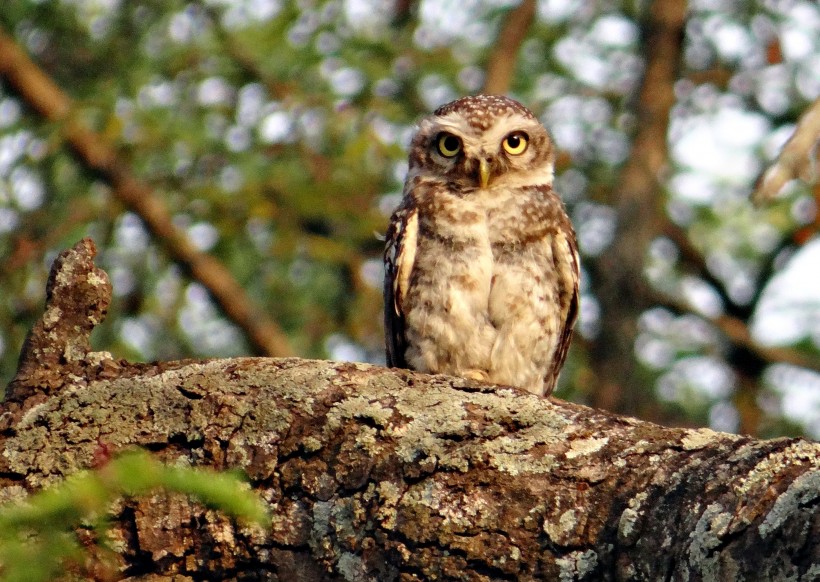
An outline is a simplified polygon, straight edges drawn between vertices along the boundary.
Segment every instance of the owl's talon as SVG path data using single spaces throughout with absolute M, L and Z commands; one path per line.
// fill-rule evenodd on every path
M 489 376 L 488 372 L 483 370 L 474 369 L 472 370 L 466 370 L 459 375 L 461 375 L 466 378 L 485 382 L 489 381 Z

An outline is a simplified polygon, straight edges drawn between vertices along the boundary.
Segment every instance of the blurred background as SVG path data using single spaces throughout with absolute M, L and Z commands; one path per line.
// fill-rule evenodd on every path
M 110 274 L 115 296 L 107 321 L 94 332 L 94 347 L 133 361 L 249 355 L 287 355 L 383 363 L 381 234 L 400 196 L 409 139 L 417 118 L 455 97 L 480 92 L 507 93 L 528 105 L 552 132 L 559 149 L 556 182 L 576 226 L 583 262 L 582 315 L 556 396 L 670 425 L 701 426 L 764 437 L 803 434 L 820 439 L 820 251 L 816 172 L 820 81 L 820 8 L 814 0 L 648 0 L 641 2 L 562 0 L 428 0 L 3 0 L 0 12 L 0 386 L 12 379 L 23 337 L 42 312 L 48 270 L 57 253 L 88 235 L 100 248 L 97 263 Z M 781 159 L 782 182 L 756 206 L 749 201 L 757 179 L 815 108 L 803 149 Z

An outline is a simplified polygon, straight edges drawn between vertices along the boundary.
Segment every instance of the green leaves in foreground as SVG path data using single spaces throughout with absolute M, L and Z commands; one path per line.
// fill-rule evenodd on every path
M 2 582 L 31 582 L 53 579 L 64 570 L 63 564 L 68 560 L 83 563 L 83 550 L 73 530 L 80 525 L 98 530 L 105 529 L 111 504 L 119 497 L 143 495 L 159 489 L 188 495 L 207 506 L 242 520 L 264 526 L 269 522 L 265 505 L 238 475 L 188 467 L 174 467 L 163 465 L 143 450 L 123 454 L 96 470 L 77 473 L 59 485 L 0 509 L 0 558 Z

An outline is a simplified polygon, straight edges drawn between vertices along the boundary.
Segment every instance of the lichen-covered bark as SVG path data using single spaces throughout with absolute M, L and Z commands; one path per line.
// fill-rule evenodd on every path
M 170 462 L 242 468 L 271 507 L 273 518 L 270 532 L 244 528 L 181 497 L 162 494 L 118 503 L 114 543 L 123 577 L 135 580 L 640 580 L 814 580 L 820 576 L 820 445 L 797 439 L 758 440 L 706 430 L 670 429 L 554 400 L 461 379 L 360 365 L 308 360 L 245 358 L 136 366 L 88 352 L 83 377 L 50 367 L 47 393 L 17 377 L 13 399 L 3 403 L 0 467 L 0 496 L 17 499 L 92 464 L 101 445 L 115 449 L 137 445 L 147 447 Z

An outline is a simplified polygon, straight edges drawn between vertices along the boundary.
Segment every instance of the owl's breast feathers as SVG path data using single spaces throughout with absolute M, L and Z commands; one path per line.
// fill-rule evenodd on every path
M 573 227 L 557 195 L 546 185 L 530 189 L 529 204 L 492 205 L 492 210 L 472 200 L 454 197 L 419 181 L 393 216 L 386 236 L 384 297 L 387 364 L 394 367 L 410 367 L 428 372 L 460 373 L 451 358 L 463 357 L 451 354 L 451 349 L 473 349 L 485 352 L 487 379 L 501 383 L 517 385 L 537 393 L 550 394 L 566 357 L 579 307 L 579 262 Z M 437 365 L 427 366 L 418 364 L 420 351 L 427 353 Z M 462 309 L 466 309 L 477 318 L 465 325 Z M 421 335 L 431 342 L 426 349 L 414 343 Z M 481 317 L 491 331 L 481 333 Z M 422 329 L 407 329 L 424 321 Z M 462 337 L 453 343 L 452 332 Z M 413 285 L 426 286 L 423 293 Z

